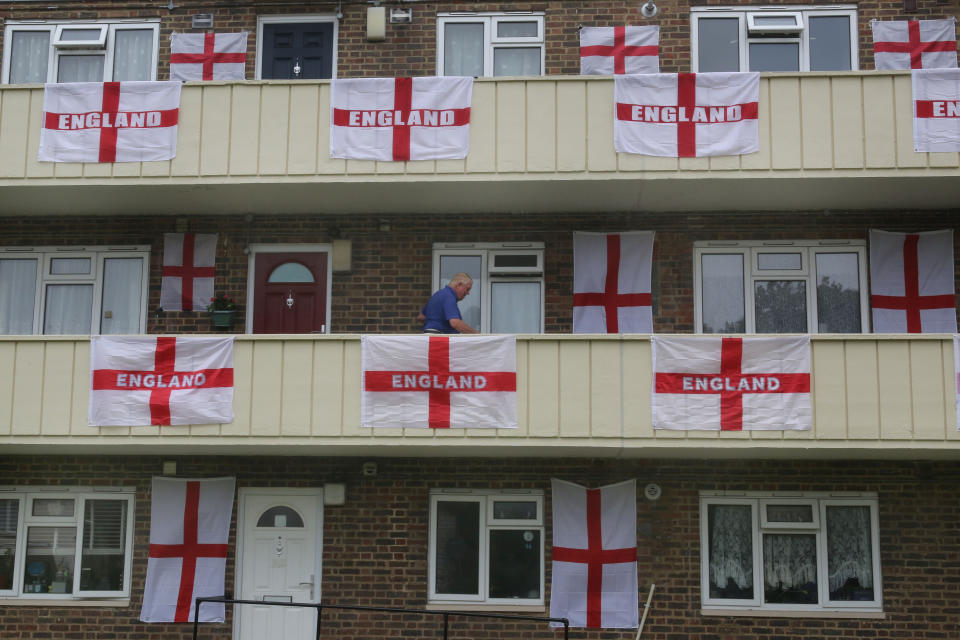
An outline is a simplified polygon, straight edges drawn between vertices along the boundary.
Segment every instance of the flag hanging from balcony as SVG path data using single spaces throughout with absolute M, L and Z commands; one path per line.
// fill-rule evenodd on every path
M 568 618 L 571 627 L 602 628 L 636 628 L 638 624 L 638 597 L 636 513 L 636 480 L 631 480 L 594 489 L 552 478 L 553 534 L 550 618 Z
M 955 333 L 957 329 L 954 280 L 953 229 L 919 233 L 899 233 L 870 230 L 870 269 L 873 328 L 874 333 Z
M 195 598 L 225 595 L 225 571 L 229 532 L 234 500 L 235 478 L 194 479 L 154 477 L 152 481 L 150 542 L 142 607 L 140 620 L 144 622 L 194 622 Z M 224 622 L 224 604 L 202 603 L 199 612 L 199 622 Z
M 955 24 L 955 18 L 931 20 L 887 21 L 871 20 L 874 45 L 875 68 L 879 70 L 924 69 L 939 68 L 957 68 L 957 54 Z
M 615 233 L 574 232 L 574 266 L 573 325 L 574 333 L 652 333 L 651 273 L 654 231 L 635 231 Z
M 759 73 L 725 73 L 698 73 L 629 75 L 615 76 L 615 112 L 614 139 L 616 151 L 654 156 L 681 157 L 721 156 L 753 153 L 759 150 L 758 119 Z
M 217 234 L 169 233 L 164 235 L 164 251 L 162 273 L 160 307 L 168 311 L 199 311 L 205 309 L 214 295 L 214 283 Z
M 516 345 L 514 336 L 480 336 L 460 337 L 434 335 L 412 336 L 384 336 L 364 335 L 361 340 L 362 350 L 362 402 L 361 427 L 455 428 L 516 428 Z
M 932 69 L 930 70 L 913 70 L 912 75 L 912 86 L 914 105 L 914 146 L 916 152 L 960 152 L 960 69 Z
M 232 80 L 244 80 L 248 32 L 234 33 L 173 33 L 170 37 L 170 80 L 191 81 Z
M 788 337 L 721 337 L 655 336 L 653 340 L 653 425 L 657 429 L 701 430 L 808 430 L 812 424 L 810 385 L 810 336 Z
M 38 161 L 102 163 L 172 160 L 176 153 L 181 82 L 130 81 L 98 83 L 85 82 L 47 84 L 44 91 L 42 127 L 38 155 Z
M 443 77 L 333 79 L 331 93 L 331 157 L 338 158 L 390 161 L 464 159 L 468 152 L 473 79 L 468 77 Z
M 659 72 L 659 26 L 619 26 L 617 27 L 584 27 L 580 29 L 580 49 L 581 75 L 646 74 Z
M 89 400 L 89 426 L 135 426 L 164 425 L 217 424 L 233 422 L 233 337 L 96 336 L 92 336 L 90 349 L 91 369 L 91 384 Z

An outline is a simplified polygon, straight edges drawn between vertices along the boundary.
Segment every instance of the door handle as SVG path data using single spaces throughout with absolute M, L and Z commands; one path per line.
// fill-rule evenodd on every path
M 298 586 L 301 588 L 310 588 L 310 600 L 313 601 L 314 599 L 314 591 L 315 585 L 314 574 L 311 574 L 309 580 L 309 581 L 300 582 Z

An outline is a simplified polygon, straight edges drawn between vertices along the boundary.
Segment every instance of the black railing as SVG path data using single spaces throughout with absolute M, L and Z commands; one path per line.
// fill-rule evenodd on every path
M 442 616 L 443 620 L 442 635 L 442 640 L 448 640 L 449 630 L 449 620 L 451 616 L 493 619 L 501 619 L 517 621 L 550 622 L 562 623 L 564 640 L 569 640 L 569 620 L 565 618 L 555 618 L 456 611 L 436 611 L 400 608 L 377 607 L 354 605 L 334 605 L 318 603 L 303 603 L 248 600 L 241 600 L 223 597 L 197 597 L 195 603 L 193 634 L 193 640 L 198 640 L 199 624 L 199 611 L 202 603 L 207 602 L 229 604 L 250 604 L 274 606 L 312 608 L 317 610 L 316 639 L 320 640 L 322 627 L 322 615 L 324 609 L 424 615 L 429 616 Z

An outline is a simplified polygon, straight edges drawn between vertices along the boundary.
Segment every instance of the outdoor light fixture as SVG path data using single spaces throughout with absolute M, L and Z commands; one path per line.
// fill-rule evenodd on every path
M 651 18 L 655 17 L 658 13 L 658 8 L 655 4 L 653 0 L 648 0 L 641 6 L 640 11 L 641 15 L 646 18 Z

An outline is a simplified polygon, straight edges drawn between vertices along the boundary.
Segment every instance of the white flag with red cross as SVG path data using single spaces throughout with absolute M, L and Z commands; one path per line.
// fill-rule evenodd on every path
M 636 480 L 631 480 L 594 489 L 552 478 L 553 534 L 550 618 L 568 618 L 571 627 L 602 628 L 636 628 L 638 624 L 638 600 L 636 506 Z
M 161 283 L 160 307 L 169 311 L 198 311 L 206 308 L 214 294 L 214 283 L 217 234 L 169 233 L 164 235 L 164 250 Z
M 88 421 L 90 426 L 124 426 L 220 424 L 233 422 L 233 337 L 100 336 L 91 336 L 91 380 Z
M 574 232 L 574 265 L 573 326 L 574 333 L 652 333 L 651 273 L 654 232 L 648 231 L 608 233 Z
M 473 79 L 469 77 L 442 77 L 333 79 L 331 93 L 331 157 L 338 158 L 389 161 L 409 161 L 465 158 L 468 152 Z
M 759 73 L 715 73 L 647 74 L 615 76 L 615 112 L 614 139 L 616 151 L 629 153 L 670 157 L 697 157 L 748 154 L 759 150 L 758 117 Z
M 176 155 L 181 82 L 130 81 L 98 83 L 87 82 L 46 84 L 44 92 L 42 127 L 38 155 L 38 161 L 108 163 L 170 160 Z
M 234 80 L 243 80 L 245 76 L 247 42 L 248 32 L 234 33 L 173 33 L 170 37 L 170 80 L 191 81 Z
M 872 21 L 875 68 L 880 70 L 928 69 L 937 68 L 958 68 L 955 23 L 955 18 L 932 20 L 886 21 Z
M 914 147 L 916 152 L 960 152 L 960 69 L 925 69 L 912 71 L 912 87 L 914 106 Z
M 654 336 L 653 341 L 653 426 L 659 429 L 700 430 L 806 430 L 812 427 L 809 336 L 759 337 L 732 337 Z
M 150 541 L 143 600 L 140 620 L 144 622 L 194 622 L 195 598 L 225 596 L 225 574 L 228 539 L 234 499 L 235 478 L 194 479 L 154 477 L 152 483 Z M 199 622 L 224 622 L 224 604 L 202 603 L 199 610 Z
M 581 75 L 646 74 L 659 72 L 659 26 L 618 26 L 616 27 L 583 27 L 580 31 L 580 49 Z
M 362 350 L 362 385 L 363 391 L 361 427 L 453 428 L 517 428 L 516 395 L 516 345 L 514 336 L 384 336 L 364 335 L 361 340 Z
M 873 328 L 874 333 L 955 333 L 957 329 L 954 280 L 953 229 L 919 233 L 901 233 L 870 230 L 870 269 Z

